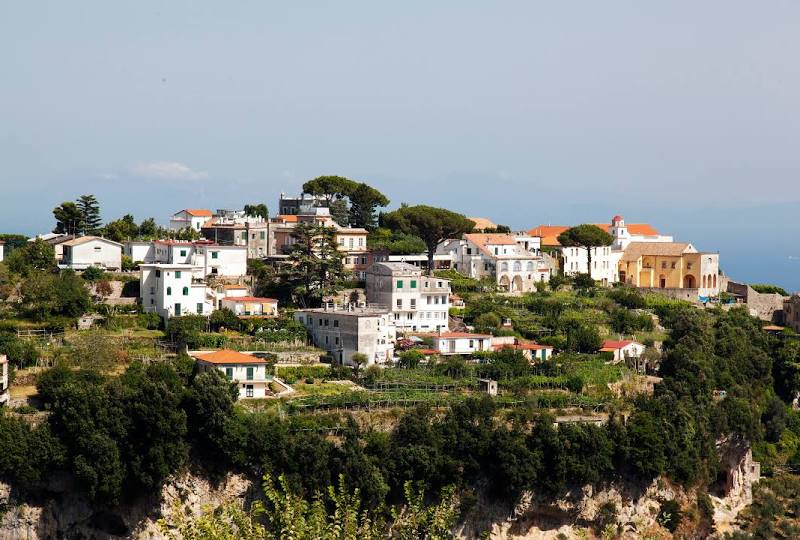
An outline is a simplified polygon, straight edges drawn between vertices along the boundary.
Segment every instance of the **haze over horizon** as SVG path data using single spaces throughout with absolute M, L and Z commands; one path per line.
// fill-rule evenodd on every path
M 401 202 L 442 206 L 525 230 L 541 223 L 605 222 L 618 213 L 707 250 L 721 252 L 721 267 L 734 278 L 800 290 L 800 154 L 798 150 L 800 67 L 790 52 L 800 50 L 800 4 L 786 0 L 762 4 L 740 1 L 678 2 L 659 5 L 626 2 L 552 4 L 541 2 L 446 2 L 271 4 L 251 1 L 228 5 L 182 1 L 115 5 L 98 1 L 0 6 L 0 46 L 4 76 L 0 96 L 0 232 L 35 234 L 53 229 L 52 207 L 85 193 L 97 194 L 106 221 L 131 213 L 139 220 L 152 216 L 164 224 L 172 213 L 185 207 L 223 208 L 264 201 L 274 214 L 279 192 L 299 192 L 302 182 L 321 174 L 340 174 L 375 185 L 398 206 Z

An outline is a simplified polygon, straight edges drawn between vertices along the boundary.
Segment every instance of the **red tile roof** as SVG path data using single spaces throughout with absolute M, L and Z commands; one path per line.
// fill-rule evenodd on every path
M 232 350 L 224 349 L 213 352 L 207 353 L 198 353 L 192 354 L 196 359 L 216 365 L 231 364 L 267 364 L 266 360 Z
M 612 351 L 621 349 L 631 344 L 638 343 L 631 340 L 607 340 L 603 342 L 601 350 L 608 350 Z
M 184 211 L 188 214 L 197 217 L 211 217 L 213 213 L 209 210 L 205 209 L 185 209 Z
M 543 246 L 561 246 L 558 240 L 558 236 L 571 227 L 565 226 L 540 225 L 528 231 L 528 235 L 541 237 Z M 640 223 L 635 223 L 626 225 L 628 231 L 631 235 L 656 236 L 660 234 L 654 227 L 648 224 Z M 610 224 L 594 224 L 598 227 L 610 233 Z

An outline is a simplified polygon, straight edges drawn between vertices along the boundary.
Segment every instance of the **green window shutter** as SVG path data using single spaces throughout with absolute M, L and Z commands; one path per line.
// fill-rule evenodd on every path
M 247 380 L 253 380 L 254 378 L 254 368 L 252 367 L 247 367 L 246 370 L 246 376 Z
M 233 378 L 233 368 L 227 367 L 229 368 L 225 368 L 226 377 L 230 380 L 234 379 Z
M 212 257 L 212 259 L 218 259 L 219 252 L 214 251 L 214 252 L 211 253 Z
M 166 293 L 168 297 L 169 296 L 170 296 L 172 291 L 171 288 L 172 287 L 167 287 Z
M 397 287 L 398 289 L 402 289 L 403 287 L 403 282 L 402 280 L 398 280 L 397 283 Z
M 243 240 L 247 240 L 247 231 L 242 231 L 241 235 L 241 239 Z
M 188 296 L 189 294 L 189 289 L 188 287 L 184 287 L 183 290 L 183 294 L 184 296 Z
M 417 287 L 417 283 L 416 280 L 411 280 L 410 283 L 410 288 L 412 288 L 412 289 Z
M 175 277 L 178 279 L 182 278 L 181 277 L 181 271 L 176 271 L 175 273 Z
M 186 255 L 186 250 L 180 250 L 180 255 L 181 257 L 185 257 Z

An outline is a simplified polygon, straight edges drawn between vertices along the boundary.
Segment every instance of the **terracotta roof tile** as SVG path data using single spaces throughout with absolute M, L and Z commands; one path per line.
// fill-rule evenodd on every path
M 528 231 L 528 234 L 532 236 L 538 236 L 542 238 L 542 245 L 547 246 L 561 246 L 558 240 L 558 236 L 571 227 L 567 226 L 541 225 Z M 660 234 L 652 225 L 643 223 L 635 223 L 626 225 L 628 231 L 631 235 L 648 236 L 656 236 Z M 594 224 L 606 232 L 610 232 L 611 224 Z
M 213 213 L 209 210 L 205 209 L 185 209 L 184 211 L 188 214 L 197 217 L 211 217 Z
M 192 355 L 197 359 L 206 362 L 217 365 L 226 364 L 267 364 L 266 360 L 250 355 L 227 349 L 224 349 L 213 352 L 205 353 L 196 353 Z

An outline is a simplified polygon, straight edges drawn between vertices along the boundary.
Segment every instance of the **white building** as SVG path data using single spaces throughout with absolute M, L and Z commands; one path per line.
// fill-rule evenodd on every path
M 91 236 L 83 236 L 62 243 L 63 249 L 63 258 L 60 265 L 75 270 L 84 270 L 90 267 L 96 267 L 109 270 L 121 270 L 122 244 L 101 237 Z
M 0 405 L 7 405 L 10 399 L 9 384 L 8 359 L 6 355 L 0 354 Z
M 433 336 L 433 348 L 441 355 L 466 355 L 473 354 L 480 351 L 491 351 L 492 336 L 487 334 L 478 334 L 459 332 L 444 332 Z
M 437 254 L 449 254 L 453 261 L 453 268 L 466 276 L 478 279 L 487 277 L 493 279 L 501 290 L 512 292 L 525 292 L 534 291 L 536 282 L 550 280 L 550 265 L 540 250 L 540 240 L 532 235 L 519 235 L 496 233 L 476 233 L 464 235 L 462 239 L 445 240 L 437 248 Z
M 613 363 L 617 363 L 623 361 L 627 358 L 639 358 L 644 352 L 646 348 L 643 344 L 630 340 L 605 340 L 600 350 L 602 352 L 608 352 L 613 354 Z
M 328 305 L 324 308 L 299 310 L 294 313 L 294 318 L 306 327 L 314 345 L 327 351 L 335 362 L 347 365 L 353 365 L 352 355 L 357 352 L 366 354 L 368 366 L 375 363 L 381 364 L 391 362 L 393 358 L 396 333 L 389 312 L 383 309 L 368 307 Z
M 231 350 L 224 349 L 213 352 L 195 352 L 191 354 L 196 360 L 201 370 L 218 370 L 223 373 L 228 380 L 236 383 L 239 391 L 239 399 L 254 398 L 264 398 L 268 396 L 269 384 L 273 378 L 267 371 L 267 364 L 266 360 L 250 355 Z
M 413 331 L 434 332 L 445 331 L 449 328 L 450 282 L 444 279 L 423 275 L 421 269 L 411 264 L 398 262 L 378 262 L 369 267 L 366 273 L 366 297 L 369 304 L 383 306 L 390 311 L 394 326 L 400 331 Z
M 1 263 L 4 259 L 4 242 L 0 240 L 0 261 Z
M 229 309 L 238 316 L 253 317 L 278 317 L 278 300 L 269 298 L 246 296 L 228 296 L 221 299 L 221 307 L 225 309 Z
M 203 282 L 193 278 L 194 273 L 201 271 L 195 266 L 184 264 L 160 264 L 140 264 L 140 301 L 145 311 L 158 313 L 162 318 L 167 319 L 173 316 L 178 316 L 194 314 L 205 315 L 210 315 L 214 308 L 214 301 L 210 291 Z
M 63 259 L 63 244 L 68 241 L 73 239 L 76 236 L 59 233 L 47 233 L 45 234 L 39 234 L 34 237 L 27 240 L 27 242 L 32 243 L 37 240 L 41 240 L 54 248 L 56 263 L 61 263 Z
M 125 243 L 125 254 L 132 258 L 134 262 L 174 264 L 188 264 L 198 268 L 198 276 L 203 277 L 211 275 L 223 277 L 240 277 L 247 274 L 247 246 L 229 245 L 219 245 L 209 241 L 196 241 L 158 240 L 150 242 L 131 241 Z
M 200 233 L 202 227 L 212 216 L 212 211 L 205 209 L 185 209 L 175 213 L 171 218 L 169 226 L 170 230 L 176 231 L 184 229 L 188 227 Z

